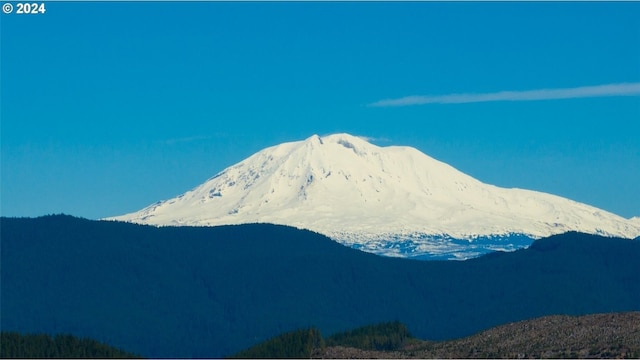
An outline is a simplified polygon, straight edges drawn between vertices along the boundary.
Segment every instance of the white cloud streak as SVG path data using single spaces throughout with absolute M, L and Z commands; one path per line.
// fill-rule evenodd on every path
M 594 86 L 554 89 L 545 89 L 521 91 L 505 91 L 493 93 L 475 94 L 454 94 L 434 96 L 410 96 L 401 98 L 381 100 L 367 105 L 373 107 L 394 107 L 429 104 L 451 104 L 504 101 L 528 101 L 601 97 L 624 96 L 636 96 L 640 95 L 640 83 L 620 83 Z

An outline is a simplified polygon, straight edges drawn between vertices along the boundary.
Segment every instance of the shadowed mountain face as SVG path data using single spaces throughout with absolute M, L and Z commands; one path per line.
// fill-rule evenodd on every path
M 399 320 L 418 338 L 439 340 L 462 337 L 499 324 L 551 314 L 581 314 L 601 312 L 640 310 L 640 242 L 574 233 L 554 236 L 534 242 L 530 248 L 509 253 L 497 253 L 464 262 L 426 262 L 382 257 L 347 248 L 321 235 L 283 226 L 261 224 L 214 227 L 152 227 L 127 223 L 92 221 L 65 216 L 49 216 L 35 219 L 1 219 L 1 326 L 3 331 L 64 333 L 93 338 L 148 357 L 216 357 L 228 355 L 286 331 L 313 326 L 328 334 L 372 323 Z

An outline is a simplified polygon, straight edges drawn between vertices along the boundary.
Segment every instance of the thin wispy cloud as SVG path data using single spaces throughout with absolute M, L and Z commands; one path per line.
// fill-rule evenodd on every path
M 373 107 L 393 107 L 428 104 L 451 104 L 504 101 L 525 101 L 548 100 L 599 97 L 628 96 L 636 96 L 640 95 L 640 83 L 622 83 L 618 84 L 609 84 L 603 85 L 568 88 L 552 89 L 544 89 L 520 91 L 505 91 L 492 93 L 472 94 L 453 94 L 433 96 L 410 96 L 401 98 L 381 100 L 367 105 Z

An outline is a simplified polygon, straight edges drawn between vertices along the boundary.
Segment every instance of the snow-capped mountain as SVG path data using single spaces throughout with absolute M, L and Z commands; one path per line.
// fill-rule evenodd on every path
M 410 147 L 397 146 L 379 147 L 347 133 L 321 137 L 315 135 L 303 141 L 285 143 L 267 148 L 224 170 L 197 187 L 175 198 L 153 204 L 139 211 L 109 219 L 146 224 L 206 226 L 263 222 L 288 225 L 316 231 L 344 244 L 379 254 L 416 257 L 424 255 L 469 258 L 491 250 L 511 250 L 528 245 L 534 239 L 572 230 L 601 235 L 634 238 L 640 235 L 640 223 L 587 205 L 549 194 L 521 189 L 507 189 L 485 184 Z

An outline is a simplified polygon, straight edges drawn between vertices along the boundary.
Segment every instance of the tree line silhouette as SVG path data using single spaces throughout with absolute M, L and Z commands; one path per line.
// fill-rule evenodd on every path
M 0 357 L 3 358 L 141 358 L 138 356 L 110 346 L 92 339 L 84 338 L 79 338 L 68 334 L 51 336 L 46 334 L 28 334 L 24 335 L 16 332 L 2 332 L 0 335 Z

